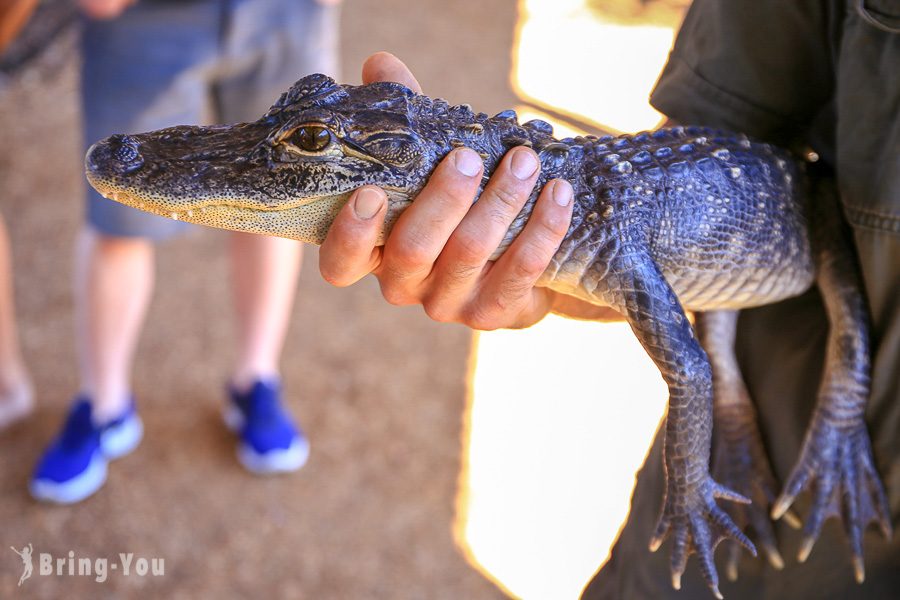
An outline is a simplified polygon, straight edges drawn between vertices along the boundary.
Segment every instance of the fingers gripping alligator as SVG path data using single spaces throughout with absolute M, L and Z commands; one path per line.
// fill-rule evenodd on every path
M 830 184 L 824 180 L 812 191 L 801 166 L 784 151 L 728 133 L 699 127 L 679 127 L 614 138 L 552 138 L 552 128 L 542 120 L 519 124 L 512 110 L 490 116 L 421 95 L 393 82 L 343 87 L 322 74 L 302 78 L 257 122 L 215 127 L 175 127 L 138 135 L 115 135 L 92 146 L 86 158 L 87 178 L 106 197 L 153 213 L 220 228 L 276 235 L 319 244 L 352 191 L 365 184 L 379 184 L 390 196 L 384 236 L 402 210 L 412 202 L 439 160 L 456 146 L 467 145 L 482 154 L 487 179 L 506 150 L 521 144 L 533 147 L 543 163 L 539 186 L 555 176 L 568 179 L 577 191 L 572 223 L 539 285 L 620 311 L 660 370 L 670 392 L 665 431 L 666 494 L 651 550 L 671 536 L 671 580 L 677 589 L 689 555 L 696 552 L 709 588 L 720 597 L 712 551 L 722 540 L 732 540 L 757 553 L 742 529 L 751 526 L 773 565 L 781 565 L 768 514 L 781 518 L 801 491 L 810 490 L 813 499 L 800 558 L 805 560 L 826 516 L 843 518 L 857 579 L 863 580 L 861 532 L 874 520 L 888 538 L 892 532 L 883 488 L 875 467 L 863 413 L 869 390 L 868 320 L 858 274 Z M 797 464 L 779 497 L 732 348 L 737 310 L 798 295 L 818 283 L 832 323 L 826 364 L 816 408 Z M 537 198 L 535 192 L 510 228 L 496 255 L 501 254 L 523 227 Z M 698 311 L 697 335 L 684 311 Z M 738 503 L 719 508 L 717 498 Z

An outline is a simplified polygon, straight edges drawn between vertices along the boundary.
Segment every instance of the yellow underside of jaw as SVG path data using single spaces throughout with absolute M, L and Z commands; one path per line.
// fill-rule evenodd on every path
M 104 197 L 131 207 L 168 218 L 221 229 L 276 236 L 314 244 L 321 244 L 332 222 L 349 197 L 349 193 L 331 196 L 298 199 L 281 205 L 269 207 L 233 198 L 221 198 L 211 197 L 195 204 L 189 208 L 177 208 L 165 198 L 125 189 L 115 189 L 100 182 L 90 182 Z

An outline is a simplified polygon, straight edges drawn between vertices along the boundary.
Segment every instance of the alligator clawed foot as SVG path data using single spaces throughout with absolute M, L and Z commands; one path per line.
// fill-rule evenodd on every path
M 812 504 L 803 529 L 804 536 L 797 558 L 803 563 L 809 555 L 825 520 L 830 517 L 841 517 L 850 546 L 852 563 L 856 581 L 862 583 L 865 578 L 862 545 L 862 533 L 871 522 L 876 522 L 886 539 L 891 539 L 892 530 L 885 490 L 875 468 L 870 441 L 863 419 L 859 419 L 835 425 L 824 419 L 812 427 L 804 443 L 800 458 L 772 510 L 772 517 L 778 519 L 783 515 L 802 491 L 808 489 L 812 495 Z
M 784 561 L 779 551 L 769 511 L 775 500 L 777 485 L 759 433 L 754 414 L 746 412 L 742 414 L 717 414 L 713 442 L 712 476 L 721 484 L 752 500 L 750 504 L 737 503 L 726 505 L 725 510 L 741 531 L 747 533 L 752 529 L 755 542 L 760 546 L 771 565 L 776 569 L 783 569 Z M 735 581 L 738 577 L 738 567 L 741 552 L 739 543 L 726 544 L 725 573 L 728 580 Z M 784 514 L 785 521 L 798 529 L 802 524 L 793 512 L 789 511 Z M 728 412 L 717 407 L 717 411 Z
M 724 540 L 734 540 L 756 556 L 756 548 L 750 540 L 723 510 L 716 503 L 716 497 L 748 505 L 749 499 L 718 484 L 708 477 L 702 491 L 688 496 L 667 493 L 663 512 L 649 546 L 651 551 L 656 551 L 667 537 L 673 537 L 670 566 L 673 586 L 676 590 L 681 588 L 681 578 L 690 554 L 696 553 L 699 559 L 701 572 L 710 590 L 716 598 L 724 598 L 718 588 L 718 577 L 713 558 L 715 547 Z

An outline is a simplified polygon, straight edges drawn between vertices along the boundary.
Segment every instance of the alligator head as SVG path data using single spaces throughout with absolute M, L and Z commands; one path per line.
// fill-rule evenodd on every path
M 93 187 L 108 198 L 152 213 L 214 227 L 280 236 L 320 244 L 335 216 L 354 190 L 366 184 L 378 185 L 388 193 L 389 206 L 384 233 L 422 187 L 438 161 L 456 146 L 467 145 L 482 154 L 488 174 L 505 151 L 513 145 L 555 142 L 548 124 L 535 120 L 521 127 L 510 110 L 489 119 L 485 113 L 474 114 L 467 105 L 453 106 L 444 101 L 416 94 L 400 84 L 383 82 L 360 86 L 341 86 L 325 75 L 313 74 L 299 80 L 256 122 L 225 126 L 179 126 L 141 134 L 111 136 L 91 146 L 85 160 L 87 178 Z

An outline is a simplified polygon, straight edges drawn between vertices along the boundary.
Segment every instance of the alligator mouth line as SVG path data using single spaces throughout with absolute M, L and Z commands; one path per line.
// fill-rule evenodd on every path
M 244 202 L 231 198 L 212 198 L 202 201 L 197 201 L 189 208 L 180 208 L 176 210 L 160 199 L 142 197 L 121 189 L 114 189 L 97 182 L 95 186 L 103 197 L 144 211 L 151 212 L 175 220 L 193 217 L 211 210 L 227 208 L 239 209 L 245 211 L 264 213 L 274 213 L 287 211 L 320 202 L 331 202 L 350 195 L 348 194 L 333 194 L 301 198 L 276 205 L 266 205 L 259 203 Z

